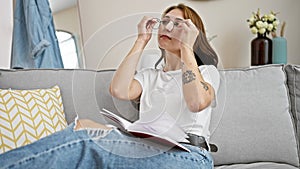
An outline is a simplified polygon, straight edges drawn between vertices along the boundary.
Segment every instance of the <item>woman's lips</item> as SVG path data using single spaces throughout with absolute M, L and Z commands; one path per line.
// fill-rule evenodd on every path
M 170 40 L 172 39 L 168 36 L 166 35 L 161 35 L 160 38 L 166 38 Z

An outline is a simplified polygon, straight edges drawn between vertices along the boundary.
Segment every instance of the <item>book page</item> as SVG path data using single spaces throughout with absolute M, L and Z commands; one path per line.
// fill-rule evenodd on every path
M 161 136 L 170 138 L 171 139 L 178 142 L 183 142 L 188 143 L 189 141 L 185 138 L 188 138 L 187 134 L 179 127 L 176 125 L 175 121 L 170 115 L 166 114 L 165 114 L 155 120 L 150 122 L 149 121 L 145 122 L 139 120 L 133 123 L 129 126 L 127 130 L 132 132 L 136 131 L 141 132 L 145 132 L 150 133 Z
M 128 127 L 132 125 L 132 123 L 125 119 L 113 113 L 108 110 L 103 108 L 102 111 L 100 111 L 101 114 L 106 116 L 107 117 L 120 125 L 122 125 L 120 126 L 124 128 L 123 129 L 127 130 L 128 128 Z
M 135 136 L 143 138 L 147 138 L 149 140 L 157 141 L 163 144 L 168 145 L 176 146 L 186 151 L 190 152 L 190 150 L 185 147 L 178 142 L 184 142 L 188 143 L 189 142 L 186 138 L 188 137 L 183 131 L 182 129 L 175 125 L 173 125 L 175 121 L 169 116 L 167 114 L 154 121 L 145 123 L 146 122 L 139 121 L 139 120 L 133 123 L 132 123 L 125 119 L 105 109 L 102 109 L 101 114 L 119 124 L 124 129 L 129 133 L 130 133 Z

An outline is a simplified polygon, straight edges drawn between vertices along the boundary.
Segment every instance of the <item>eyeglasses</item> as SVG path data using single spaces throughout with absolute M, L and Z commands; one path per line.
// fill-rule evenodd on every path
M 175 29 L 173 28 L 178 29 L 183 22 L 184 24 L 184 21 L 182 20 L 177 19 L 174 21 L 167 17 L 164 18 L 160 20 L 159 18 L 154 18 L 153 17 L 152 22 L 155 22 L 154 26 L 153 24 L 153 29 L 157 29 L 161 26 L 159 25 L 167 26 L 171 26 L 167 29 L 171 30 Z

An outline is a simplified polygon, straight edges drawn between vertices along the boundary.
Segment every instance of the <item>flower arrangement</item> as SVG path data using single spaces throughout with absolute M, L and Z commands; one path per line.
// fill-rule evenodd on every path
M 253 34 L 262 34 L 262 35 L 266 33 L 267 34 L 272 33 L 270 32 L 275 32 L 277 28 L 280 23 L 277 17 L 276 16 L 277 13 L 275 13 L 272 11 L 267 15 L 260 16 L 260 9 L 258 9 L 258 10 L 255 14 L 253 11 L 252 15 L 247 21 L 249 24 L 250 29 Z

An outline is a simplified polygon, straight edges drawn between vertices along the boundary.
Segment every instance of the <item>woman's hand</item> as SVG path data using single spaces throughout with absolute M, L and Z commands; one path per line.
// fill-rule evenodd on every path
M 180 36 L 179 36 L 181 43 L 181 47 L 187 47 L 193 50 L 193 47 L 196 40 L 199 34 L 199 31 L 192 21 L 189 19 L 185 20 L 184 21 L 180 26 L 181 27 L 180 32 Z
M 139 22 L 138 27 L 138 40 L 139 40 L 147 42 L 151 39 L 152 35 L 153 26 L 158 22 L 155 18 L 147 16 L 144 16 L 142 20 Z

